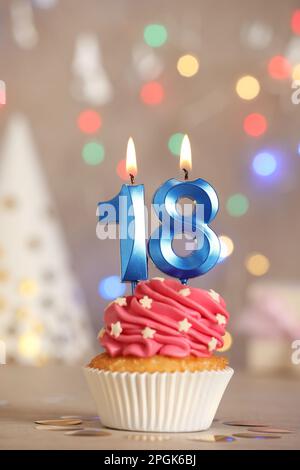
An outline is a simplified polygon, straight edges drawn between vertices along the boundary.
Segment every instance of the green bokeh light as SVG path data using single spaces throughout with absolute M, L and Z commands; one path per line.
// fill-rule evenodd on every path
M 144 39 L 147 45 L 148 45 L 155 48 L 158 47 L 162 46 L 166 41 L 168 36 L 166 28 L 163 25 L 159 24 L 150 24 L 145 27 L 144 32 Z
M 170 151 L 173 155 L 178 156 L 180 155 L 181 146 L 184 135 L 183 133 L 176 133 L 170 136 L 168 143 L 168 147 Z
M 103 145 L 100 143 L 93 141 L 94 142 L 89 142 L 84 145 L 82 152 L 82 157 L 85 163 L 89 165 L 97 165 L 101 163 L 104 159 L 104 153 L 105 153 Z
M 240 193 L 238 193 L 231 195 L 228 199 L 226 205 L 227 210 L 230 215 L 234 217 L 238 217 L 244 215 L 247 211 L 249 207 L 249 203 L 248 198 L 244 195 Z

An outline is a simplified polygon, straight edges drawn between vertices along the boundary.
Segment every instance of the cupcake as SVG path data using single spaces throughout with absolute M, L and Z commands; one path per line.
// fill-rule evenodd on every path
M 105 352 L 95 357 L 84 370 L 92 394 L 96 402 L 99 415 L 103 424 L 109 427 L 137 431 L 164 432 L 188 432 L 204 430 L 209 428 L 213 420 L 222 396 L 233 373 L 225 357 L 212 355 L 215 351 L 223 346 L 223 338 L 229 317 L 224 300 L 215 292 L 183 285 L 177 280 L 158 278 L 138 283 L 133 296 L 119 297 L 107 306 L 104 317 L 105 326 L 100 331 L 98 337 Z

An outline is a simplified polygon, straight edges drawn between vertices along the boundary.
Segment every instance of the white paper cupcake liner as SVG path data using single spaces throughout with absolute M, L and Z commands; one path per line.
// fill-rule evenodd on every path
M 158 432 L 189 432 L 205 430 L 210 427 L 224 392 L 234 372 L 230 367 L 219 371 L 184 372 L 164 373 L 146 373 L 112 372 L 85 367 L 84 371 L 89 387 L 96 403 L 99 416 L 103 425 L 113 428 L 133 431 Z

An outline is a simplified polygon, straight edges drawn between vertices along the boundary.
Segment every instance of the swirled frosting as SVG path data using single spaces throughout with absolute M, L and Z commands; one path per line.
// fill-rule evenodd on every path
M 98 336 L 100 343 L 111 357 L 122 356 L 149 357 L 155 355 L 178 357 L 194 356 L 199 357 L 210 357 L 214 350 L 222 347 L 225 328 L 229 317 L 225 303 L 221 296 L 215 292 L 182 285 L 178 280 L 155 278 L 151 280 L 139 282 L 133 296 L 119 297 L 107 306 L 104 317 L 105 327 L 100 331 Z

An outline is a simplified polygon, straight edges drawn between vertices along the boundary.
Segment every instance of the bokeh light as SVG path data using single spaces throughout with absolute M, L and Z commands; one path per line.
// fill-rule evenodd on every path
M 185 134 L 183 133 L 181 133 L 177 132 L 179 133 L 174 133 L 169 139 L 168 143 L 168 147 L 171 153 L 176 156 L 180 156 L 181 147 L 183 139 Z
M 184 76 L 185 77 L 191 77 L 195 75 L 198 71 L 199 67 L 199 62 L 198 60 L 195 56 L 188 54 L 180 57 L 177 63 L 177 69 L 180 75 Z
M 34 296 L 37 294 L 38 288 L 36 281 L 32 279 L 27 278 L 22 280 L 21 281 L 19 285 L 19 291 L 22 296 L 24 296 L 29 297 Z
M 220 352 L 224 352 L 228 351 L 231 347 L 233 342 L 232 335 L 227 331 L 226 330 L 224 337 L 223 335 L 223 340 L 224 342 L 223 347 L 220 348 L 216 351 Z
M 38 7 L 42 9 L 48 9 L 52 8 L 57 5 L 58 1 L 59 0 L 33 0 L 33 2 L 34 6 Z
M 163 100 L 164 96 L 164 91 L 163 87 L 160 83 L 155 81 L 151 81 L 143 85 L 140 92 L 140 97 L 143 102 L 148 105 L 156 105 L 160 104 Z
M 271 58 L 268 64 L 268 70 L 269 74 L 273 79 L 282 80 L 289 78 L 291 74 L 291 66 L 289 62 L 285 57 L 279 55 Z
M 276 170 L 277 166 L 277 162 L 273 154 L 272 154 L 268 152 L 261 152 L 256 155 L 253 160 L 252 165 L 254 170 L 258 175 L 263 176 L 269 176 L 273 174 Z
M 297 150 L 299 156 L 300 154 L 300 144 L 299 142 Z
M 237 82 L 236 87 L 236 91 L 239 97 L 245 100 L 251 100 L 253 99 L 259 94 L 260 90 L 260 85 L 258 81 L 255 77 L 248 75 L 240 78 Z
M 270 25 L 259 20 L 257 20 L 249 24 L 243 25 L 241 32 L 241 38 L 244 43 L 250 48 L 256 50 L 261 50 L 269 46 L 272 40 L 273 35 L 273 31 Z
M 265 132 L 267 128 L 267 121 L 265 117 L 261 114 L 257 113 L 252 113 L 245 117 L 243 125 L 244 129 L 244 131 L 249 135 L 255 137 L 257 137 L 265 133 Z
M 231 238 L 225 235 L 221 235 L 220 237 L 219 235 L 220 246 L 221 250 L 220 251 L 219 262 L 223 261 L 224 259 L 228 257 L 233 253 L 234 249 L 234 244 Z
M 98 290 L 99 294 L 103 299 L 107 300 L 111 300 L 124 295 L 126 291 L 126 285 L 125 283 L 121 283 L 119 276 L 113 275 L 102 279 L 99 283 Z
M 84 145 L 82 152 L 82 157 L 85 163 L 89 165 L 97 165 L 101 163 L 104 159 L 104 155 L 105 153 L 103 145 L 101 143 L 93 141 L 94 142 L 89 142 Z
M 245 265 L 248 272 L 253 275 L 256 276 L 261 276 L 267 273 L 270 267 L 270 263 L 268 258 L 264 255 L 259 253 L 255 253 L 248 255 L 245 261 Z
M 6 104 L 6 85 L 4 81 L 2 80 L 0 80 L 0 106 Z
M 18 344 L 18 350 L 20 355 L 24 358 L 30 360 L 37 358 L 41 350 L 41 338 L 35 333 L 31 332 L 27 332 L 25 333 L 19 337 Z
M 299 35 L 300 35 L 300 9 L 298 9 L 293 12 L 291 20 L 291 28 L 294 34 Z
M 145 27 L 144 32 L 144 39 L 147 45 L 148 45 L 155 48 L 160 47 L 167 41 L 168 34 L 166 28 L 161 24 L 150 24 Z
M 238 193 L 231 195 L 228 199 L 226 204 L 226 208 L 229 214 L 234 217 L 238 217 L 243 216 L 247 212 L 249 207 L 249 203 L 248 199 L 244 194 L 240 193 Z
M 87 134 L 93 134 L 97 132 L 100 128 L 102 123 L 100 115 L 96 111 L 92 110 L 88 110 L 82 111 L 79 115 L 77 121 L 77 125 L 80 131 Z
M 128 181 L 129 180 L 129 176 L 126 169 L 126 159 L 121 159 L 117 165 L 116 171 L 118 176 L 124 181 Z
M 292 79 L 295 80 L 299 80 L 300 82 L 300 64 L 296 64 L 293 68 L 292 75 Z

